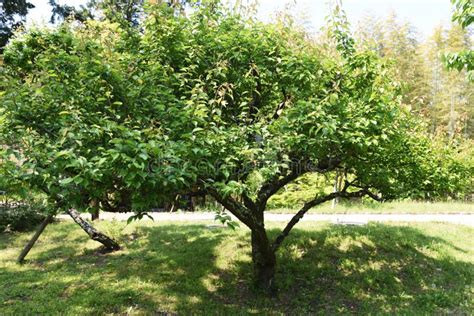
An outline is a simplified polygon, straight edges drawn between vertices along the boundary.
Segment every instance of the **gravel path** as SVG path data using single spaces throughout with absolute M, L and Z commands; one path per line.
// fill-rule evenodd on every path
M 363 225 L 369 222 L 442 222 L 465 225 L 474 227 L 474 214 L 306 214 L 301 221 L 328 221 L 334 223 L 359 225 Z M 191 213 L 177 212 L 175 213 L 148 213 L 153 217 L 155 221 L 213 221 L 216 213 L 208 212 L 199 212 Z M 100 219 L 105 220 L 114 220 L 125 221 L 134 213 L 114 213 L 100 212 Z M 283 222 L 288 222 L 294 214 L 278 214 L 266 213 L 265 216 L 266 221 Z M 72 219 L 67 215 L 59 215 L 59 219 Z M 84 214 L 84 217 L 90 219 L 90 214 Z M 151 220 L 145 216 L 142 220 Z

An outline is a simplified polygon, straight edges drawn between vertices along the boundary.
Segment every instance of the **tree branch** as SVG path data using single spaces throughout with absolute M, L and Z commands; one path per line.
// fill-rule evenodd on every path
M 261 80 L 257 65 L 252 62 L 250 66 L 251 66 L 250 74 L 254 77 L 256 81 L 256 85 L 255 89 L 252 93 L 252 100 L 249 104 L 249 114 L 250 124 L 253 124 L 255 122 L 257 114 L 261 105 L 261 101 L 262 87 Z
M 298 168 L 294 168 L 290 173 L 286 175 L 281 178 L 280 179 L 278 174 L 273 180 L 264 184 L 259 191 L 257 195 L 257 199 L 256 204 L 258 208 L 262 210 L 264 209 L 269 198 L 278 192 L 278 190 L 307 172 L 307 170 L 301 170 Z
M 242 197 L 245 207 L 251 210 L 255 210 L 256 209 L 256 205 L 254 201 L 252 201 L 252 200 L 247 194 L 243 193 L 242 192 Z
M 290 96 L 286 95 L 285 91 L 283 91 L 284 99 L 277 107 L 272 117 L 273 122 L 274 121 L 278 119 L 281 115 L 287 104 L 290 100 L 291 99 Z
M 91 224 L 84 220 L 76 210 L 72 209 L 68 209 L 66 212 L 70 215 L 75 222 L 90 236 L 90 238 L 103 244 L 107 249 L 112 251 L 121 249 L 120 248 L 119 244 L 113 239 L 102 233 L 94 228 Z
M 254 214 L 231 197 L 224 197 L 215 189 L 210 187 L 207 189 L 209 194 L 215 198 L 217 202 L 218 202 L 234 215 L 242 222 L 246 225 L 251 229 L 255 229 L 258 226 L 256 222 L 253 217 Z
M 291 182 L 295 180 L 299 177 L 309 172 L 313 172 L 324 173 L 331 171 L 337 168 L 340 164 L 340 159 L 331 159 L 331 158 L 326 161 L 320 162 L 317 166 L 313 166 L 309 164 L 303 164 L 299 163 L 295 166 L 292 166 L 291 172 L 280 178 L 281 174 L 278 174 L 271 180 L 263 185 L 259 191 L 257 195 L 257 199 L 256 204 L 257 208 L 262 210 L 264 209 L 269 198 L 275 194 L 283 187 Z
M 378 196 L 374 193 L 370 191 L 368 187 L 364 187 L 356 184 L 355 183 L 357 179 L 350 183 L 351 186 L 359 188 L 363 190 L 365 190 L 367 196 L 368 196 L 374 200 L 380 202 L 382 202 L 386 200 Z
M 282 231 L 276 238 L 272 245 L 273 251 L 277 251 L 283 241 L 288 235 L 292 228 L 301 220 L 308 210 L 315 206 L 331 200 L 338 197 L 346 198 L 357 197 L 361 197 L 365 195 L 374 196 L 376 197 L 376 195 L 368 191 L 368 189 L 362 189 L 358 191 L 348 193 L 347 190 L 351 185 L 351 183 L 346 181 L 344 188 L 340 191 L 331 193 L 325 196 L 320 196 L 310 201 L 305 203 L 304 205 L 290 221 Z

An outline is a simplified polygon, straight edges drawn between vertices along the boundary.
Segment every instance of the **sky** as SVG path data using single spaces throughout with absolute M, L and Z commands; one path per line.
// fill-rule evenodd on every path
M 385 17 L 394 11 L 401 21 L 407 21 L 412 24 L 422 37 L 426 37 L 430 35 L 434 27 L 441 25 L 449 26 L 451 14 L 451 7 L 450 0 L 343 0 L 343 6 L 348 16 L 349 21 L 352 25 L 356 25 L 364 16 L 369 14 L 380 17 Z M 275 11 L 284 9 L 286 4 L 292 4 L 292 10 L 298 16 L 303 16 L 309 27 L 313 30 L 318 30 L 324 25 L 324 17 L 328 15 L 328 0 L 259 0 L 260 8 L 259 6 L 258 17 L 264 21 L 270 21 L 274 15 Z M 48 4 L 48 0 L 30 0 L 35 6 L 27 18 L 27 24 L 48 22 L 50 17 L 50 12 L 51 8 Z M 74 5 L 79 5 L 85 3 L 85 0 L 63 0 L 58 2 L 63 4 Z

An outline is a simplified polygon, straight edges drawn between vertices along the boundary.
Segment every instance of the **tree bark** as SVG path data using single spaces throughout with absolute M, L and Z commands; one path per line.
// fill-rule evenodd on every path
M 252 231 L 251 236 L 252 254 L 252 258 L 254 270 L 254 279 L 256 286 L 264 291 L 269 294 L 273 295 L 276 291 L 276 287 L 274 282 L 276 267 L 276 258 L 275 254 L 271 248 L 269 243 L 262 242 L 261 238 L 259 238 L 258 232 Z
M 54 216 L 52 215 L 48 215 L 40 225 L 35 233 L 31 239 L 24 248 L 19 256 L 17 260 L 18 263 L 23 263 L 25 258 L 34 245 L 35 243 L 46 227 L 52 220 Z
M 92 209 L 91 216 L 91 220 L 94 221 L 99 219 L 99 214 L 98 201 L 95 199 L 94 198 L 91 202 Z
M 116 241 L 95 229 L 92 225 L 83 219 L 77 211 L 73 209 L 69 209 L 67 212 L 80 227 L 94 240 L 99 242 L 103 244 L 107 250 L 112 251 L 119 250 L 120 248 L 119 244 Z
M 94 221 L 99 219 L 99 211 L 98 209 L 94 209 L 91 213 L 91 220 Z
M 337 171 L 336 170 L 335 179 L 333 192 L 338 192 L 340 190 L 339 185 L 339 172 Z M 337 197 L 335 197 L 332 201 L 332 207 L 334 210 L 335 206 L 339 203 L 339 198 Z
M 276 268 L 276 257 L 269 240 L 264 225 L 264 213 L 263 209 L 254 208 L 252 211 L 257 224 L 251 231 L 252 258 L 254 270 L 254 280 L 257 287 L 268 294 L 273 295 L 276 293 L 276 286 L 274 281 Z

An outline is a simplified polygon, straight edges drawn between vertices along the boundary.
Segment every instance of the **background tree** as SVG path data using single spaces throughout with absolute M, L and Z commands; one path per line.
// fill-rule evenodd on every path
M 366 17 L 357 25 L 356 38 L 357 42 L 365 49 L 369 49 L 375 52 L 381 57 L 393 64 L 393 75 L 402 85 L 403 103 L 414 108 L 412 110 L 419 112 L 423 110 L 424 105 L 429 101 L 429 88 L 427 83 L 425 57 L 421 48 L 421 44 L 419 40 L 419 36 L 413 26 L 407 22 L 401 22 L 393 11 L 386 19 L 381 19 L 371 16 Z
M 12 36 L 14 31 L 24 23 L 27 14 L 30 9 L 34 8 L 34 5 L 29 2 L 25 0 L 2 0 L 1 4 L 0 17 L 0 53 L 2 53 L 4 48 L 8 41 Z
M 472 82 L 474 79 L 474 51 L 471 49 L 466 49 L 468 50 L 459 51 L 455 53 L 450 53 L 445 56 L 445 60 L 448 68 L 455 69 L 459 70 L 466 69 L 468 73 L 468 77 Z M 474 3 L 469 0 L 452 0 L 452 2 L 455 7 L 454 13 L 452 19 L 453 21 L 458 23 L 463 29 L 467 29 L 474 21 Z
M 431 71 L 428 76 L 431 89 L 431 100 L 428 107 L 429 113 L 432 123 L 432 131 L 436 133 L 446 135 L 451 139 L 457 136 L 465 137 L 463 138 L 472 140 L 474 124 L 473 126 L 474 113 L 472 105 L 474 101 L 474 88 L 467 75 L 466 70 L 461 69 L 460 72 L 454 71 L 447 71 L 442 58 L 445 54 L 468 49 L 472 45 L 470 37 L 467 32 L 457 25 L 452 25 L 450 29 L 446 30 L 441 28 L 435 29 L 433 36 L 429 38 L 424 47 L 425 52 Z
M 440 27 L 435 28 L 432 35 L 425 40 L 421 41 L 411 25 L 407 23 L 402 23 L 393 14 L 386 19 L 381 19 L 369 16 L 365 17 L 359 24 L 356 32 L 358 44 L 363 48 L 372 50 L 389 63 L 393 75 L 401 84 L 403 98 L 402 102 L 414 113 L 423 117 L 428 123 L 428 130 L 431 134 L 445 137 L 451 139 L 458 137 L 469 139 L 473 137 L 473 127 L 472 122 L 474 115 L 472 104 L 473 100 L 473 87 L 466 78 L 466 71 L 462 69 L 460 73 L 446 71 L 442 57 L 445 53 L 467 50 L 472 46 L 471 40 L 468 32 L 457 25 L 453 25 L 448 29 Z
M 131 25 L 138 26 L 140 14 L 143 12 L 143 8 L 144 0 L 89 0 L 85 5 L 81 5 L 78 7 L 65 4 L 64 5 L 60 4 L 55 0 L 49 0 L 49 4 L 53 7 L 52 11 L 51 22 L 55 23 L 57 19 L 63 21 L 69 18 L 83 22 L 89 19 L 96 19 L 99 11 L 107 18 L 111 21 L 123 23 L 128 23 Z
M 69 18 L 83 22 L 89 19 L 96 19 L 100 17 L 108 19 L 110 21 L 119 23 L 126 27 L 130 26 L 134 27 L 138 27 L 144 18 L 144 7 L 148 2 L 150 5 L 165 4 L 184 14 L 186 6 L 198 4 L 198 0 L 152 0 L 148 1 L 142 0 L 88 0 L 85 5 L 81 5 L 78 7 L 65 4 L 61 5 L 55 0 L 49 0 L 49 3 L 52 8 L 51 22 L 54 23 L 58 20 L 64 21 Z
M 72 19 L 77 20 L 83 22 L 88 19 L 92 19 L 95 17 L 94 12 L 97 5 L 97 0 L 90 0 L 85 4 L 78 7 L 65 4 L 62 5 L 57 2 L 57 0 L 48 0 L 49 4 L 52 8 L 50 22 L 55 23 L 58 21 L 63 21 L 67 19 Z

